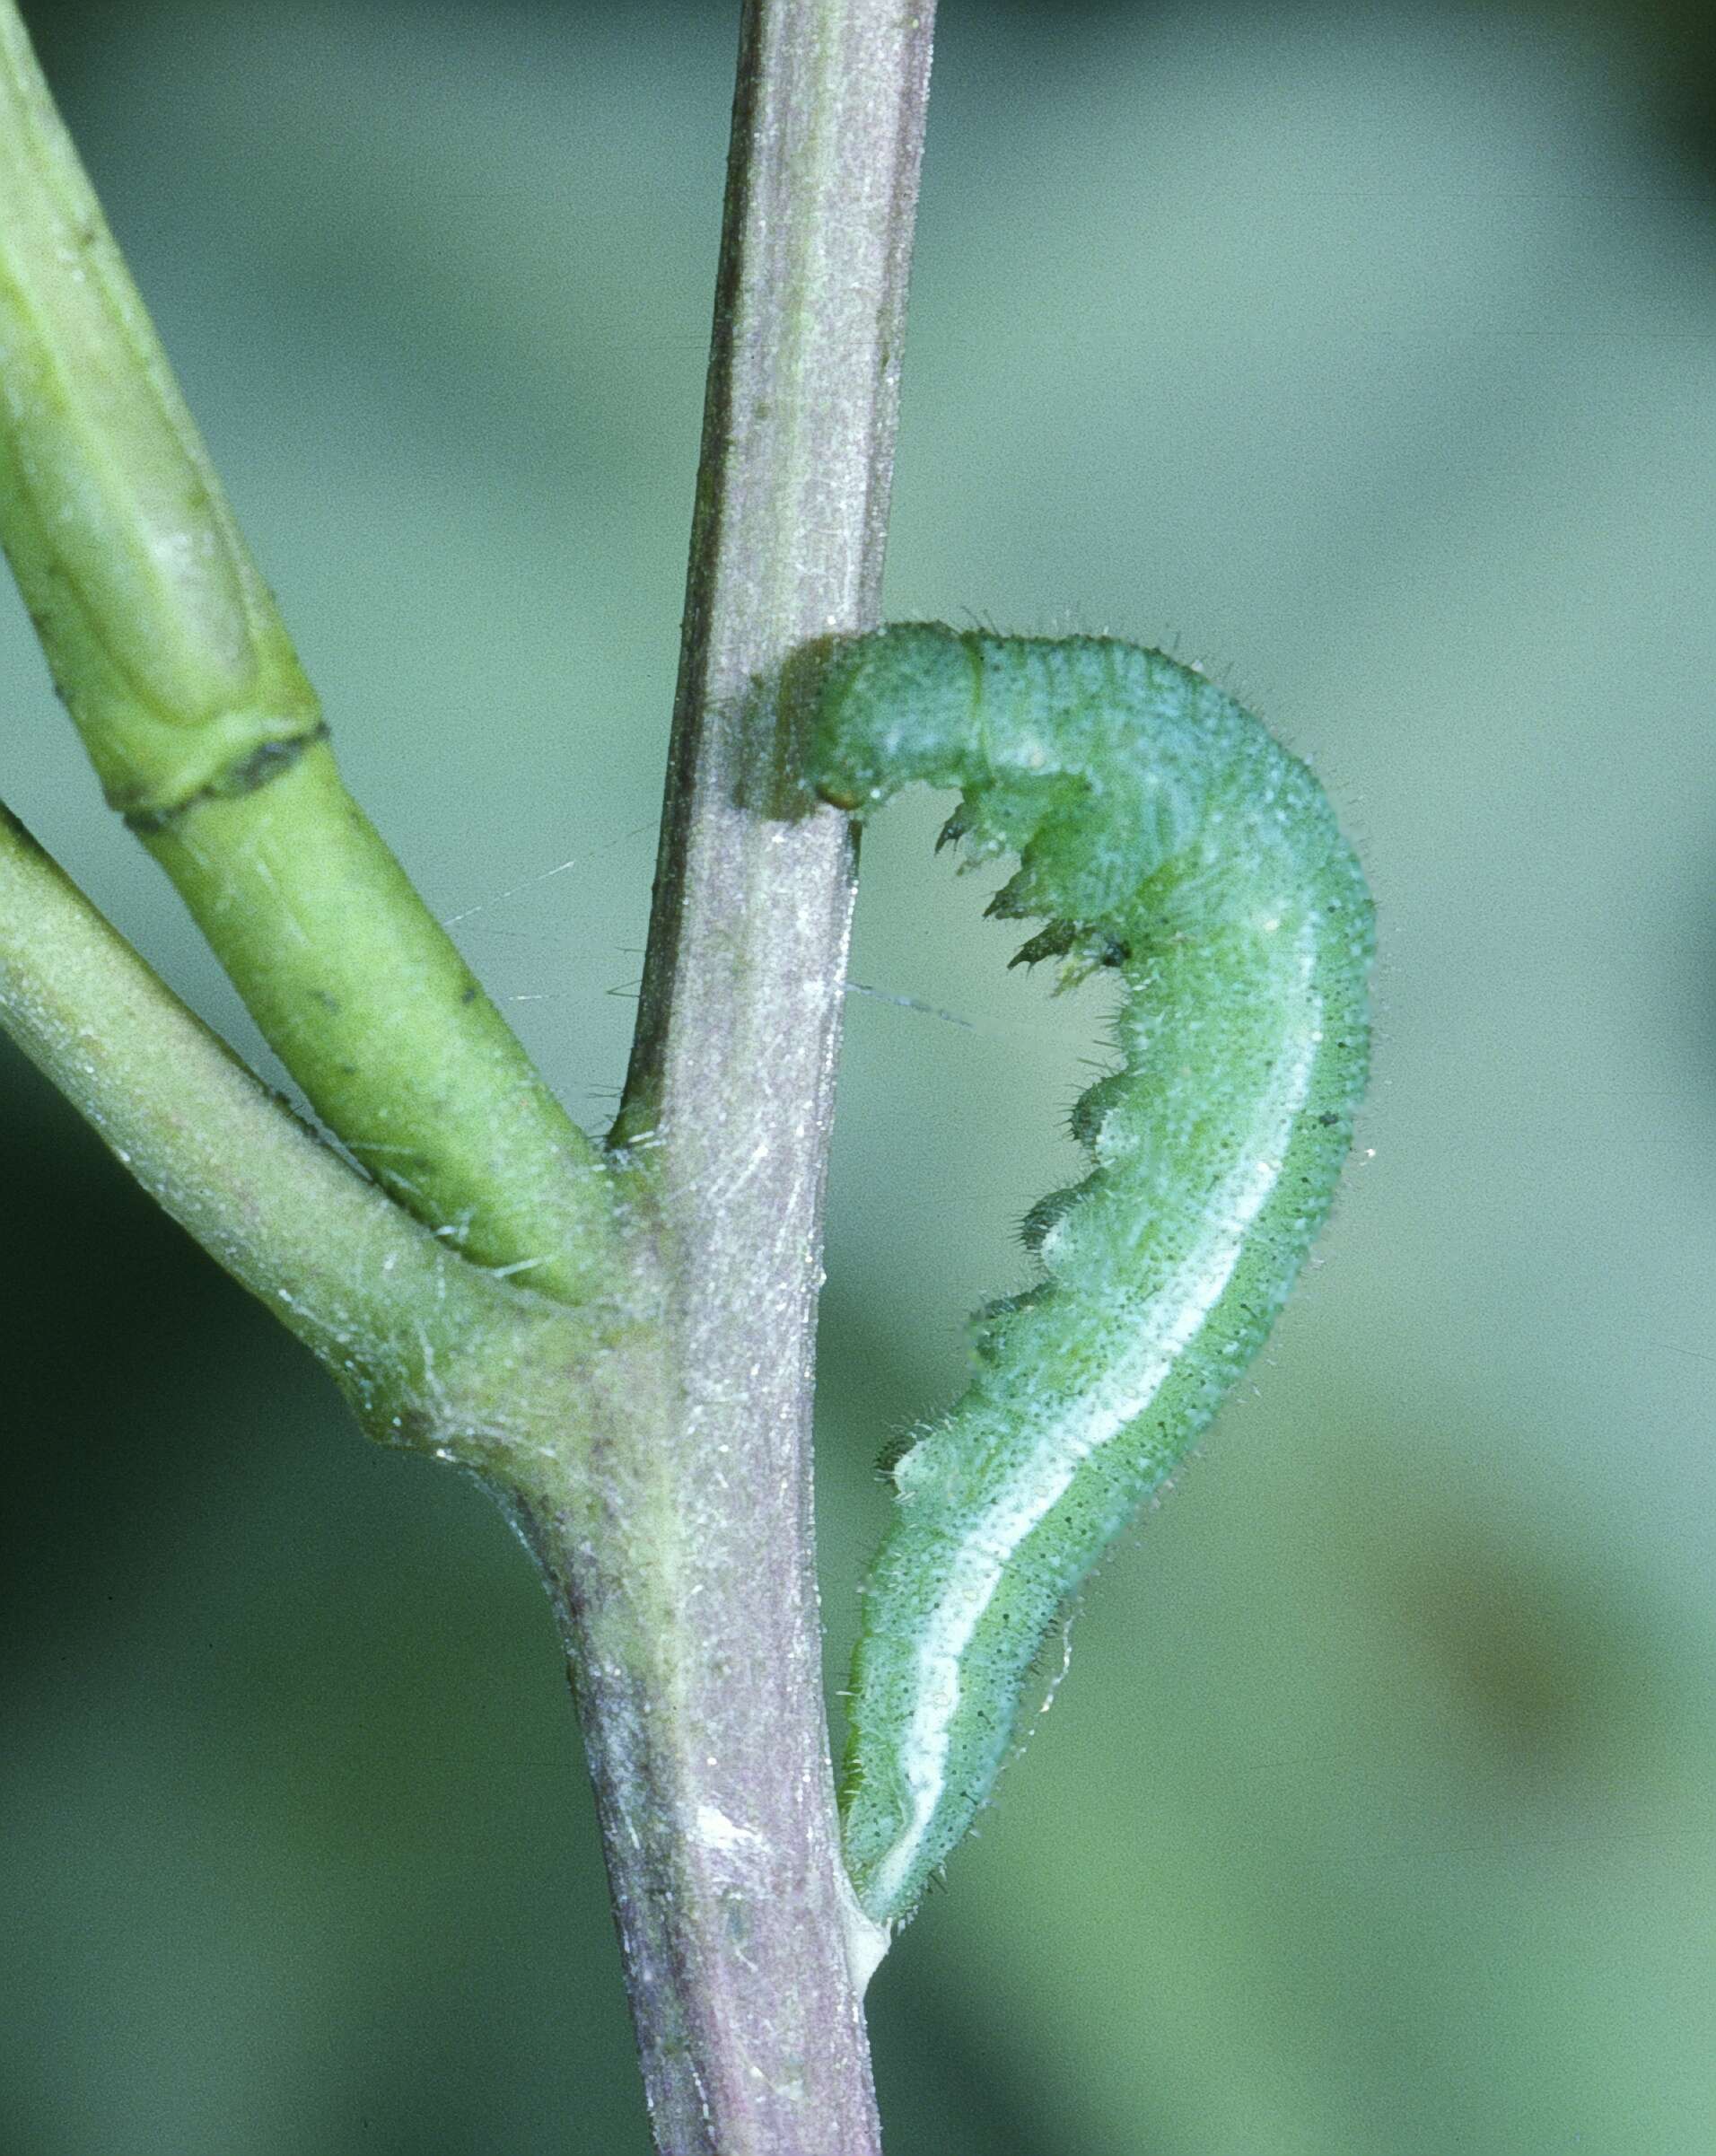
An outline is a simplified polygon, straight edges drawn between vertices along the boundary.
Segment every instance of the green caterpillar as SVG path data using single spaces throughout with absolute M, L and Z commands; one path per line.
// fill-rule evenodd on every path
M 963 792 L 946 832 L 983 855 L 1014 853 L 1020 867 L 989 908 L 1003 917 L 1047 916 L 1018 959 L 1117 968 L 1127 990 L 1116 1029 L 1123 1065 L 1081 1097 L 1072 1119 L 1093 1172 L 1034 1208 L 1025 1231 L 1044 1268 L 1039 1285 L 979 1314 L 976 1372 L 966 1395 L 894 1465 L 898 1509 L 868 1577 L 853 1679 L 843 1803 L 846 1861 L 861 1906 L 879 1923 L 900 1921 L 987 1799 L 1008 1751 L 1029 1668 L 1064 1601 L 1150 1491 L 1169 1475 L 1260 1347 L 1329 1208 L 1366 1079 L 1372 908 L 1362 873 L 1317 781 L 1254 718 L 1202 676 L 1160 653 L 1108 639 L 1026 640 L 913 623 L 835 645 L 823 670 L 810 734 L 809 774 L 826 799 L 863 814 L 913 781 Z

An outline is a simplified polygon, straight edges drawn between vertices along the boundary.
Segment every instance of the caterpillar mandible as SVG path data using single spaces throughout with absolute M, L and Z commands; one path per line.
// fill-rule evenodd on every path
M 1249 714 L 1201 675 L 1160 653 L 1107 639 L 1029 640 L 908 623 L 827 646 L 809 737 L 808 776 L 825 799 L 863 814 L 913 781 L 962 790 L 945 832 L 982 855 L 1014 853 L 1020 865 L 988 909 L 1002 917 L 1047 916 L 1014 961 L 1058 957 L 1072 973 L 1116 966 L 1127 992 L 1116 1025 L 1122 1066 L 1081 1096 L 1072 1122 L 1094 1166 L 1087 1179 L 1035 1206 L 1025 1232 L 1043 1267 L 1037 1286 L 978 1313 L 976 1373 L 967 1392 L 893 1467 L 899 1504 L 867 1579 L 852 1683 L 842 1803 L 846 1864 L 862 1907 L 884 1924 L 903 1919 L 988 1797 L 1009 1749 L 1025 1678 L 1056 1612 L 1146 1495 L 1168 1476 L 1260 1347 L 1329 1208 L 1367 1074 L 1372 907 L 1361 871 L 1317 780 Z

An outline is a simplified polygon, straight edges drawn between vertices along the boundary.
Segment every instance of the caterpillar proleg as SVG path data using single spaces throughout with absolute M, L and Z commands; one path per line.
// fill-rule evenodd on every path
M 1169 1475 L 1260 1347 L 1328 1210 L 1367 1074 L 1371 905 L 1362 873 L 1316 779 L 1250 714 L 1200 674 L 1158 653 L 1108 639 L 1026 640 L 911 623 L 835 645 L 825 664 L 811 729 L 809 775 L 824 797 L 864 815 L 913 781 L 962 791 L 949 832 L 978 855 L 1016 854 L 1020 865 L 990 912 L 1047 919 L 1019 959 L 1058 958 L 1071 973 L 1116 966 L 1126 992 L 1116 1026 L 1121 1065 L 1081 1097 L 1072 1120 L 1093 1165 L 1087 1179 L 1034 1207 L 1025 1231 L 1043 1266 L 1037 1285 L 978 1314 L 976 1373 L 967 1392 L 893 1467 L 898 1507 L 868 1577 L 853 1679 L 843 1801 L 845 1859 L 862 1906 L 884 1924 L 903 1918 L 988 1796 L 1007 1755 L 1029 1668 L 1059 1609 L 1144 1497 Z

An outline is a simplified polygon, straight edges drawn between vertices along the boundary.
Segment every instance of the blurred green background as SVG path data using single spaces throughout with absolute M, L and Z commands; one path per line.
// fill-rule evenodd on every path
M 1172 1500 L 1091 1587 L 1054 1713 L 871 1994 L 889 2156 L 1708 2156 L 1716 2147 L 1716 1326 L 1715 341 L 1710 22 L 1695 9 L 948 5 L 940 41 L 898 468 L 889 609 L 1035 630 L 1106 628 L 1204 660 L 1318 765 L 1368 858 L 1380 907 L 1377 1085 L 1337 1219 L 1266 1357 Z M 75 1121 L 8 1053 L 4 1064 L 6 1692 L 0 1756 L 0 2149 L 5 2156 L 641 2156 L 647 2146 L 591 1812 L 547 1604 L 476 1487 L 362 1444 L 297 1351 L 142 1201 Z M 652 864 L 728 119 L 736 7 L 133 4 L 30 11 L 67 110 L 335 724 L 348 773 L 576 1113 L 600 1125 L 622 1073 Z M 876 1450 L 959 1382 L 965 1311 L 1022 1275 L 1011 1225 L 1073 1162 L 1060 1126 L 1102 1021 L 1099 993 L 1050 1004 L 929 849 L 939 806 L 897 811 L 867 843 L 831 1203 L 819 1476 L 831 1679 L 845 1663 L 857 1568 L 883 1517 Z M 0 606 L 4 793 L 170 977 L 243 1046 L 255 1039 L 146 859 L 102 811 L 9 590 Z

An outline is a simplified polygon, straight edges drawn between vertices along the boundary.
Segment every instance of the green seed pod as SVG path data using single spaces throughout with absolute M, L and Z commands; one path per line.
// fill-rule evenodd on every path
M 248 770 L 320 730 L 320 713 L 267 589 L 248 553 L 144 308 L 39 73 L 22 26 L 10 8 L 0 14 L 0 533 L 55 676 L 113 806 L 145 824 L 205 791 L 242 790 Z

